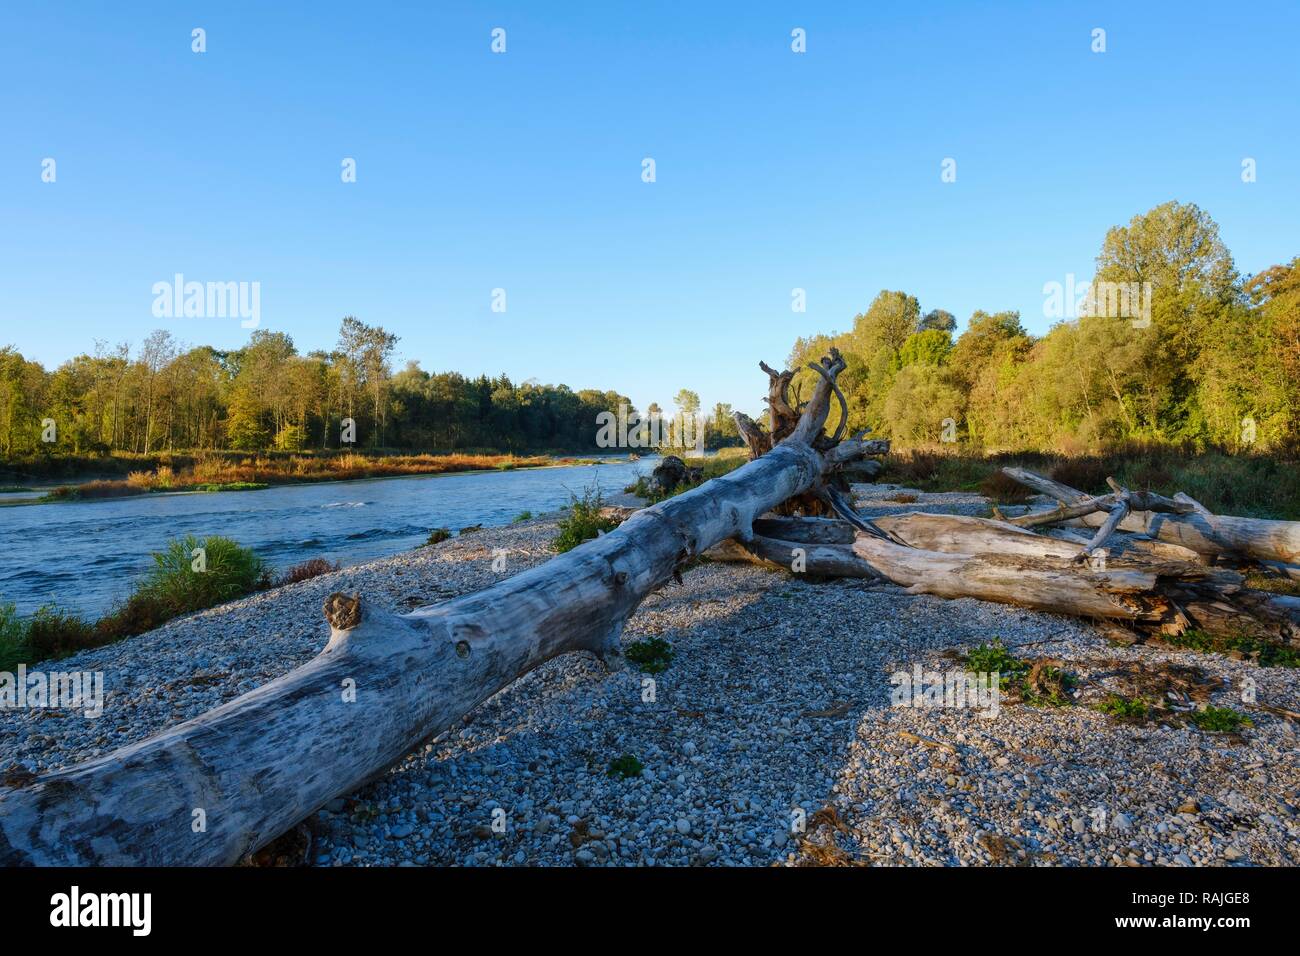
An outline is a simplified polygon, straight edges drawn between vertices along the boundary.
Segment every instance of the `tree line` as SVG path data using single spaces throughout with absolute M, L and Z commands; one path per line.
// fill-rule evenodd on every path
M 840 380 L 850 411 L 850 425 L 909 446 L 959 442 L 991 451 L 1029 450 L 1079 454 L 1135 443 L 1176 444 L 1201 449 L 1292 451 L 1300 446 L 1300 257 L 1250 276 L 1240 276 L 1213 220 L 1195 205 L 1168 202 L 1108 231 L 1097 258 L 1093 294 L 1064 304 L 1078 308 L 1040 337 L 1027 333 L 1017 311 L 975 312 L 955 340 L 956 317 L 940 308 L 923 313 L 917 298 L 901 291 L 882 291 L 846 332 L 797 339 L 789 366 L 800 369 L 835 345 L 849 364 Z M 815 376 L 806 369 L 795 379 L 806 398 Z M 1045 313 L 1053 302 L 1045 285 Z
M 344 447 L 428 451 L 491 449 L 509 452 L 595 450 L 598 414 L 624 408 L 635 414 L 631 401 L 619 392 L 512 381 L 506 375 L 469 377 L 455 372 L 427 372 L 413 360 L 394 373 L 391 360 L 398 336 L 349 316 L 342 320 L 336 348 L 300 354 L 289 334 L 257 329 L 244 347 L 234 350 L 182 346 L 166 329 L 153 332 L 136 351 L 124 344 L 109 349 L 103 341 L 50 372 L 11 346 L 0 348 L 0 454 L 11 459 L 37 454 L 150 453 L 187 450 L 301 451 Z M 728 406 L 719 406 L 708 430 L 716 446 L 723 431 L 735 435 Z M 677 402 L 694 402 L 689 412 L 698 412 L 699 398 L 683 389 Z M 47 440 L 53 424 L 55 441 Z

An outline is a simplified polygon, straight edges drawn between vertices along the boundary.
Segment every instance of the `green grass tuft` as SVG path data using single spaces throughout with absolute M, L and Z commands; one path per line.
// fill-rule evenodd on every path
M 643 673 L 650 674 L 658 674 L 667 669 L 673 658 L 672 644 L 661 638 L 653 637 L 628 644 L 624 650 L 625 657 Z
M 611 777 L 617 777 L 625 779 L 641 776 L 644 767 L 637 757 L 629 753 L 625 753 L 610 762 L 607 775 Z
M 1226 733 L 1238 732 L 1244 727 L 1254 727 L 1253 722 L 1245 715 L 1230 708 L 1219 708 L 1211 706 L 1188 714 L 1188 719 L 1200 729 L 1207 732 Z
M 1140 698 L 1126 698 L 1120 695 L 1112 693 L 1096 704 L 1095 709 L 1118 719 L 1143 721 L 1149 716 L 1150 706 L 1146 701 Z

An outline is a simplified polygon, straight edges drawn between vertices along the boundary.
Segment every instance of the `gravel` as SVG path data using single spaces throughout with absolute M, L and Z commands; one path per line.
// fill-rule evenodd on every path
M 1259 702 L 1300 711 L 1300 675 L 1215 655 L 1184 654 L 1148 645 L 1112 647 L 1097 628 L 1075 619 L 968 599 L 949 601 L 859 579 L 820 583 L 746 564 L 703 563 L 647 600 L 625 629 L 625 642 L 660 636 L 675 652 L 669 668 L 651 678 L 630 668 L 611 673 L 586 655 L 567 655 L 535 670 L 411 753 L 379 780 L 329 803 L 310 818 L 313 865 L 787 865 L 843 863 L 926 865 L 1290 865 L 1300 862 L 1296 725 L 1241 699 L 1251 685 Z M 38 710 L 0 711 L 0 749 L 29 772 L 62 767 L 100 755 L 220 705 L 311 659 L 328 637 L 320 605 L 331 591 L 363 592 L 369 600 L 399 612 L 486 587 L 501 579 L 492 568 L 493 550 L 505 548 L 508 574 L 548 559 L 556 520 L 546 517 L 463 537 L 255 596 L 176 621 L 146 635 L 60 661 L 58 670 L 103 670 L 108 696 L 101 718 Z M 1051 656 L 1080 677 L 1080 703 L 1055 709 L 1003 701 L 994 717 L 970 708 L 891 706 L 891 675 L 898 671 L 955 669 L 960 652 L 997 636 L 1023 657 Z M 1254 724 L 1239 735 L 1205 733 L 1191 726 L 1132 725 L 1084 705 L 1136 662 L 1150 668 L 1192 664 L 1223 683 L 1207 699 L 1248 714 Z M 988 502 L 976 495 L 915 493 L 916 502 L 888 502 L 900 488 L 858 486 L 854 493 L 870 515 L 915 510 L 986 514 Z M 610 763 L 627 754 L 641 763 L 639 776 L 611 774 Z

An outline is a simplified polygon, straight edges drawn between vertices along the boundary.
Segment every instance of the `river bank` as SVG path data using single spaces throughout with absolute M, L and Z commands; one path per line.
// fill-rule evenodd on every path
M 672 644 L 672 659 L 647 702 L 643 674 L 631 668 L 608 675 L 594 660 L 574 654 L 548 662 L 494 697 L 370 785 L 331 803 L 309 819 L 314 865 L 617 865 L 640 864 L 1192 865 L 1300 863 L 1296 729 L 1290 721 L 1242 701 L 1240 688 L 1252 681 L 1261 702 L 1300 711 L 1300 674 L 1216 655 L 1190 654 L 1155 646 L 1111 647 L 1098 629 L 1076 619 L 971 600 L 948 601 L 862 580 L 818 584 L 754 566 L 704 563 L 649 598 L 628 624 L 625 645 L 655 636 Z M 232 699 L 308 661 L 329 637 L 320 607 L 328 593 L 345 590 L 396 612 L 470 593 L 550 558 L 556 518 L 549 516 L 480 532 L 278 589 L 169 623 L 155 632 L 58 662 L 61 670 L 102 670 L 109 697 L 98 720 L 54 712 L 0 711 L 0 741 L 29 772 L 96 757 Z M 968 709 L 891 706 L 891 675 L 916 667 L 946 672 L 957 655 L 996 637 L 1024 657 L 1050 656 L 1078 675 L 1082 688 L 1103 687 L 1125 668 L 1196 668 L 1218 684 L 1210 701 L 1247 712 L 1254 725 L 1236 734 L 1210 734 L 1192 727 L 1129 724 L 1082 705 L 1054 708 L 1005 703 L 993 717 Z M 988 505 L 979 495 L 915 495 L 916 501 L 891 502 L 882 488 L 863 501 L 866 515 L 906 510 L 980 511 Z M 642 766 L 639 776 L 610 775 L 625 755 Z M 505 570 L 493 570 L 498 548 L 506 552 Z
M 263 490 L 274 485 L 301 484 L 429 475 L 597 464 L 602 459 L 538 456 L 441 454 L 374 456 L 347 454 L 326 456 L 291 456 L 287 458 L 257 458 L 233 462 L 219 458 L 205 458 L 178 469 L 164 463 L 149 471 L 133 471 L 124 479 L 92 479 L 76 484 L 63 484 L 50 489 L 41 501 L 85 501 L 157 493 Z

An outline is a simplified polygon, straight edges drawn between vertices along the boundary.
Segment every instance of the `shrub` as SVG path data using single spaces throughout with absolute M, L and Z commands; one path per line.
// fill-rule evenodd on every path
M 1112 692 L 1095 705 L 1097 710 L 1121 720 L 1144 720 L 1148 717 L 1149 707 L 1147 702 L 1140 698 L 1126 698 Z
M 287 585 L 307 580 L 340 570 L 340 564 L 331 562 L 322 558 L 313 558 L 293 566 L 283 573 L 277 581 L 277 585 Z
M 450 539 L 452 535 L 451 531 L 446 528 L 438 528 L 431 530 L 425 543 L 424 547 L 436 545 Z
M 267 568 L 254 552 L 225 537 L 213 536 L 204 539 L 189 536 L 169 543 L 163 552 L 153 554 L 155 565 L 130 596 L 95 624 L 96 644 L 102 644 L 147 632 L 182 614 L 209 608 L 270 586 L 272 582 Z M 204 548 L 202 571 L 195 569 L 195 549 Z
M 552 550 L 558 553 L 563 553 L 571 550 L 586 541 L 617 527 L 619 523 L 616 519 L 602 516 L 601 509 L 603 504 L 599 489 L 585 489 L 581 498 L 571 495 L 570 514 L 559 521 L 559 535 L 551 542 Z
M 1098 459 L 1089 457 L 1067 458 L 1051 468 L 1050 478 L 1088 494 L 1105 494 L 1108 490 L 1106 479 L 1111 473 L 1106 464 Z
M 1179 635 L 1169 635 L 1162 638 L 1164 642 L 1176 647 L 1203 653 L 1223 653 L 1236 652 L 1255 660 L 1260 666 L 1292 668 L 1300 667 L 1300 651 L 1282 643 L 1253 638 L 1246 634 L 1226 635 L 1213 635 L 1199 629 L 1192 628 Z
M 966 663 L 969 670 L 975 673 L 998 673 L 1001 689 L 1010 689 L 1013 682 L 1020 683 L 1028 673 L 1031 667 L 1028 663 L 1014 656 L 1003 644 L 1001 638 L 995 638 L 991 644 L 981 644 L 966 655 Z
M 156 596 L 147 590 L 138 590 L 96 622 L 96 632 L 101 643 L 108 643 L 155 629 L 168 621 L 178 613 L 171 610 Z
M 172 540 L 163 552 L 153 554 L 155 565 L 139 589 L 148 592 L 176 614 L 204 609 L 242 596 L 269 585 L 268 569 L 252 550 L 242 547 L 230 539 L 218 536 L 199 539 L 191 535 L 183 539 Z M 203 568 L 197 569 L 195 551 L 202 548 Z
M 519 514 L 514 518 L 512 523 L 519 523 L 533 519 L 532 511 L 526 510 Z

